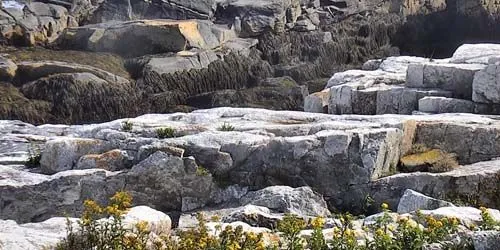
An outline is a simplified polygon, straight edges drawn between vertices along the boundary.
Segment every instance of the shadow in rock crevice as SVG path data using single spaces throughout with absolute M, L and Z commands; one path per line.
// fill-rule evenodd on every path
M 416 15 L 408 16 L 406 22 L 398 30 L 392 39 L 392 43 L 396 46 L 400 48 L 402 54 L 411 55 L 422 56 L 434 58 L 443 58 L 450 57 L 459 46 L 465 43 L 500 43 L 500 2 L 491 1 L 469 0 L 446 0 L 447 7 L 444 11 L 431 13 L 426 15 Z

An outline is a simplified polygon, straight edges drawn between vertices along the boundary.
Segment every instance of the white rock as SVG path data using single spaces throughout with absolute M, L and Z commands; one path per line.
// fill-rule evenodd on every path
M 450 60 L 451 63 L 473 63 L 488 64 L 489 58 L 496 57 L 500 56 L 500 44 L 464 44 L 457 49 Z
M 410 189 L 408 189 L 401 198 L 398 205 L 397 210 L 398 213 L 407 213 L 419 210 L 430 210 L 440 208 L 438 207 L 454 206 L 452 203 L 430 197 L 417 192 Z

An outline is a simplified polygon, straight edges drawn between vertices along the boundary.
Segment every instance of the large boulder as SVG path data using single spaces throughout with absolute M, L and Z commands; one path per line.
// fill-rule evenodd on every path
M 326 217 L 330 215 L 327 205 L 321 196 L 313 191 L 308 187 L 293 188 L 285 186 L 271 186 L 273 187 L 268 187 L 261 190 L 249 193 L 241 198 L 240 203 L 243 204 L 249 204 L 268 208 L 275 212 L 282 213 L 291 213 L 303 216 Z
M 471 99 L 473 89 L 472 84 L 475 74 L 486 66 L 482 64 L 459 64 L 437 63 L 424 63 L 420 64 L 410 64 L 407 71 L 406 86 L 417 88 L 438 88 L 452 92 L 454 97 L 469 100 Z
M 397 209 L 397 213 L 408 213 L 413 212 L 419 210 L 431 210 L 436 209 L 442 207 L 451 207 L 455 206 L 452 203 L 430 197 L 414 191 L 408 188 L 404 193 L 399 202 Z
M 465 44 L 457 48 L 449 62 L 454 63 L 484 64 L 488 64 L 490 58 L 496 57 L 500 56 L 500 44 Z
M 98 51 L 113 52 L 126 57 L 135 57 L 150 54 L 157 54 L 171 52 L 177 52 L 193 48 L 204 49 L 212 49 L 219 46 L 225 41 L 235 37 L 232 31 L 207 21 L 197 20 L 136 20 L 138 21 L 118 22 L 110 22 L 67 29 L 61 37 L 59 41 L 60 46 L 67 49 L 75 49 L 91 51 Z
M 431 96 L 422 98 L 418 102 L 418 111 L 422 112 L 435 113 L 474 113 L 476 106 L 474 102 L 467 100 L 451 98 L 441 97 L 429 97 Z
M 52 104 L 51 114 L 55 116 L 55 120 L 61 123 L 81 123 L 93 121 L 104 121 L 125 116 L 136 112 L 137 108 L 138 94 L 135 90 L 133 83 L 117 76 L 114 81 L 107 81 L 91 73 L 62 73 L 48 76 L 29 83 L 22 86 L 21 90 L 24 95 L 31 99 L 43 100 Z
M 474 102 L 490 104 L 500 104 L 500 86 L 499 82 L 500 80 L 499 76 L 500 68 L 498 64 L 490 64 L 480 71 L 474 76 L 473 85 L 472 99 Z
M 66 138 L 62 139 L 59 139 L 48 141 L 45 146 L 40 162 L 44 174 L 52 174 L 63 171 L 73 169 L 81 157 L 88 154 L 102 153 L 109 149 L 109 145 L 105 141 L 93 139 L 71 138 Z

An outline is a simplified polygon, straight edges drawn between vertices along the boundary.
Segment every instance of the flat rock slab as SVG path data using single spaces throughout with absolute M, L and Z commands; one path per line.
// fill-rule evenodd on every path
M 412 64 L 408 66 L 406 81 L 406 86 L 417 88 L 437 88 L 450 91 L 453 93 L 454 97 L 470 100 L 472 95 L 472 84 L 475 73 L 484 68 L 484 64 L 460 64 L 438 63 L 423 63 L 419 64 Z
M 379 115 L 373 116 L 316 114 L 312 113 L 243 108 L 218 108 L 185 113 L 163 114 L 149 114 L 134 118 L 117 120 L 105 123 L 73 126 L 51 125 L 36 126 L 14 121 L 0 121 L 0 135 L 17 140 L 23 136 L 46 135 L 46 143 L 41 144 L 43 167 L 53 172 L 62 171 L 50 176 L 30 172 L 23 168 L 9 165 L 2 169 L 0 195 L 2 204 L 7 204 L 0 212 L 0 217 L 23 222 L 40 220 L 59 215 L 65 211 L 77 213 L 82 201 L 88 198 L 103 200 L 117 190 L 125 189 L 132 192 L 137 205 L 147 205 L 167 211 L 188 211 L 201 208 L 207 204 L 217 204 L 242 195 L 239 189 L 220 188 L 216 181 L 221 179 L 251 190 L 256 190 L 278 185 L 295 187 L 309 186 L 326 200 L 330 208 L 361 208 L 368 193 L 367 185 L 395 172 L 400 156 L 409 149 L 414 141 L 432 148 L 439 144 L 458 155 L 462 164 L 500 157 L 500 140 L 494 136 L 500 128 L 500 122 L 490 117 L 464 114 L 426 115 Z M 413 183 L 435 183 L 446 177 L 423 173 L 406 182 L 395 182 L 397 195 L 380 189 L 381 199 L 400 196 L 408 187 L 421 192 Z M 83 164 L 89 160 L 102 158 L 109 149 L 129 157 L 122 165 L 122 156 L 112 163 L 114 172 L 97 169 L 75 170 L 77 168 L 111 163 L 107 161 Z M 484 185 L 483 180 L 472 177 L 480 174 L 493 185 L 491 180 L 496 172 L 488 172 L 490 166 L 478 168 L 478 173 L 466 174 L 467 186 Z M 175 138 L 158 138 L 156 129 L 173 127 Z M 457 191 L 456 187 L 437 185 L 435 191 L 447 194 Z M 221 130 L 224 125 L 231 125 L 232 131 Z M 130 128 L 123 128 L 124 120 L 132 124 Z M 20 147 L 19 152 L 25 152 L 26 148 Z M 488 205 L 493 201 L 483 199 Z
M 135 57 L 150 54 L 156 54 L 170 52 L 177 52 L 193 48 L 204 49 L 212 49 L 221 45 L 224 41 L 235 38 L 235 34 L 230 30 L 216 25 L 208 21 L 196 20 L 144 20 L 121 22 L 110 22 L 67 29 L 60 39 L 60 46 L 70 49 L 70 48 L 90 51 L 96 51 L 113 52 L 126 57 Z
M 457 49 L 450 60 L 451 63 L 457 63 L 488 64 L 490 58 L 500 56 L 500 44 L 464 44 Z

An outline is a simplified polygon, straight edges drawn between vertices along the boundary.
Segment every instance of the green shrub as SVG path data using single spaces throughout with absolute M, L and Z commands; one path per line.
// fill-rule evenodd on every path
M 205 168 L 201 166 L 199 166 L 196 170 L 196 175 L 199 176 L 208 176 L 210 174 L 209 170 L 208 170 Z
M 235 129 L 236 128 L 228 123 L 224 123 L 220 128 L 219 126 L 219 131 L 234 131 Z
M 307 223 L 301 218 L 296 215 L 292 214 L 286 214 L 283 218 L 278 224 L 278 230 L 283 234 L 284 242 L 287 250 L 300 250 L 304 249 L 303 240 L 299 235 L 300 231 L 305 229 Z
M 482 230 L 494 230 L 499 231 L 500 229 L 500 222 L 495 220 L 490 213 L 488 209 L 484 207 L 480 207 L 481 212 L 482 222 L 479 228 Z
M 133 127 L 133 123 L 129 121 L 124 121 L 122 124 L 122 130 L 126 132 L 128 132 L 132 131 Z
M 28 149 L 28 159 L 25 164 L 28 168 L 34 168 L 40 166 L 40 162 L 42 155 L 41 156 L 41 151 L 38 147 L 31 143 Z
M 164 127 L 166 128 L 160 128 L 156 129 L 156 133 L 158 138 L 163 139 L 167 138 L 171 138 L 175 137 L 175 130 L 173 128 L 169 127 Z

